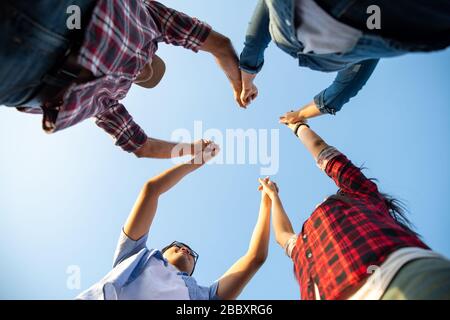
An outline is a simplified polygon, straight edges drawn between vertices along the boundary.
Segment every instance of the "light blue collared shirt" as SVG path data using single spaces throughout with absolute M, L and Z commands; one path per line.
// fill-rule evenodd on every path
M 180 272 L 165 259 L 161 251 L 153 249 L 149 249 L 145 246 L 149 235 L 146 235 L 137 241 L 132 241 L 122 230 L 113 260 L 113 269 L 104 278 L 76 297 L 76 299 L 91 300 L 147 299 L 150 296 L 156 299 L 163 299 L 218 300 L 217 293 L 218 281 L 214 282 L 210 287 L 199 286 L 194 278 L 184 272 Z M 130 288 L 141 288 L 130 295 Z

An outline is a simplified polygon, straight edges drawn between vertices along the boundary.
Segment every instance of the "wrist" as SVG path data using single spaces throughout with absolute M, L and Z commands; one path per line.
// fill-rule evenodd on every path
M 261 201 L 263 204 L 270 205 L 272 200 L 271 199 L 268 195 L 264 193 L 261 198 Z
M 295 130 L 294 131 L 295 135 L 298 136 L 299 136 L 300 133 L 304 130 L 310 129 L 310 126 L 307 124 L 303 122 L 298 124 L 297 125 L 297 126 Z
M 278 193 L 274 194 L 273 194 L 271 198 L 272 203 L 278 203 L 280 202 L 280 198 Z
M 193 155 L 195 150 L 194 151 L 195 147 L 194 143 L 181 143 L 178 145 L 179 151 L 180 149 L 178 156 L 181 157 L 188 155 Z
M 247 71 L 241 70 L 241 74 L 242 82 L 244 86 L 252 86 L 253 84 L 254 79 L 256 78 L 257 74 L 252 74 L 245 72 Z

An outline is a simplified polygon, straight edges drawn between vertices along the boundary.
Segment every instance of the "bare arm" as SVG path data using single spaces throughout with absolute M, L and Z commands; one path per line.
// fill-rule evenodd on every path
M 242 86 L 241 76 L 239 66 L 239 59 L 230 39 L 223 35 L 217 32 L 212 30 L 207 39 L 200 48 L 200 50 L 211 53 L 215 57 L 216 61 L 227 77 L 233 89 L 236 102 L 242 107 L 243 106 L 241 102 L 240 97 Z
M 240 99 L 241 99 L 243 105 L 246 107 L 254 100 L 257 98 L 258 94 L 258 90 L 254 83 L 254 81 L 257 75 L 255 72 L 255 74 L 247 73 L 246 71 L 242 70 L 241 69 L 242 86 L 242 90 Z
M 143 146 L 134 153 L 139 158 L 149 158 L 166 159 L 188 155 L 192 155 L 202 150 L 205 146 L 202 140 L 197 141 L 194 143 L 180 143 L 170 142 L 152 138 L 148 138 Z
M 295 233 L 292 226 L 291 222 L 286 213 L 284 209 L 280 198 L 278 193 L 272 202 L 272 222 L 275 234 L 276 241 L 280 246 L 284 247 L 286 243 Z
M 317 117 L 322 115 L 321 111 L 319 109 L 314 101 L 313 101 L 308 104 L 302 108 L 296 111 L 291 111 L 286 113 L 282 116 L 280 118 L 280 122 L 286 124 L 294 124 L 305 121 L 312 118 Z
M 124 226 L 124 231 L 128 237 L 135 241 L 139 239 L 143 236 L 148 233 L 156 213 L 159 197 L 178 183 L 183 177 L 199 168 L 207 161 L 219 152 L 218 146 L 208 143 L 208 145 L 203 153 L 202 152 L 186 163 L 178 165 L 149 180 L 144 186 Z M 207 154 L 212 150 L 212 154 Z
M 268 246 L 270 234 L 270 208 L 271 206 L 269 198 L 263 191 L 258 219 L 255 227 L 253 233 L 247 253 L 242 257 L 220 278 L 217 294 L 220 298 L 228 300 L 237 298 L 243 289 L 266 260 L 268 253 Z
M 294 235 L 294 231 L 291 222 L 286 213 L 284 209 L 278 193 L 278 189 L 276 184 L 271 181 L 263 180 L 260 179 L 260 182 L 263 189 L 268 195 L 270 197 L 272 206 L 272 222 L 274 229 L 276 240 L 280 246 L 284 247 L 287 241 Z
M 320 154 L 324 149 L 328 147 L 328 144 L 318 135 L 311 129 L 303 123 L 292 124 L 288 124 L 289 128 L 295 132 L 300 140 L 315 159 L 317 159 Z

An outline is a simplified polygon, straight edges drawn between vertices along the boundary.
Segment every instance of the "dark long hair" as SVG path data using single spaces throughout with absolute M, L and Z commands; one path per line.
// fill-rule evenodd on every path
M 414 226 L 407 216 L 409 211 L 404 201 L 398 199 L 389 194 L 380 192 L 380 194 L 384 200 L 389 213 L 393 220 L 404 229 L 419 238 L 421 238 L 420 234 L 417 233 Z M 338 190 L 336 194 L 331 196 L 331 197 L 344 202 L 351 205 L 352 199 L 346 194 L 342 190 Z M 372 178 L 368 180 L 376 182 L 379 180 Z M 364 170 L 364 166 L 359 169 Z

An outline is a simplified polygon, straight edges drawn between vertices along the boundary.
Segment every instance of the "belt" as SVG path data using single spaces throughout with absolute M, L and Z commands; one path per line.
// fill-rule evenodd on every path
M 82 8 L 83 16 L 81 29 L 72 30 L 65 36 L 70 40 L 70 44 L 64 55 L 56 61 L 54 66 L 40 79 L 40 83 L 31 97 L 20 105 L 35 108 L 41 108 L 43 112 L 43 128 L 46 132 L 50 133 L 54 131 L 56 127 L 56 122 L 60 108 L 63 104 L 63 97 L 71 85 L 85 83 L 95 79 L 94 75 L 87 69 L 81 66 L 77 61 L 78 56 L 82 45 L 85 31 L 97 2 L 96 0 L 81 0 L 77 2 Z M 18 107 L 19 110 L 27 108 Z
M 64 95 L 72 84 L 79 84 L 88 82 L 95 79 L 94 75 L 88 70 L 80 65 L 77 61 L 79 51 L 78 48 L 69 48 L 66 52 L 60 65 L 49 72 L 41 79 L 42 83 L 37 90 L 37 91 L 30 100 L 23 104 L 28 107 L 40 107 L 43 112 L 43 128 L 46 132 L 50 133 L 54 131 L 56 126 L 55 125 L 58 114 L 63 102 Z

